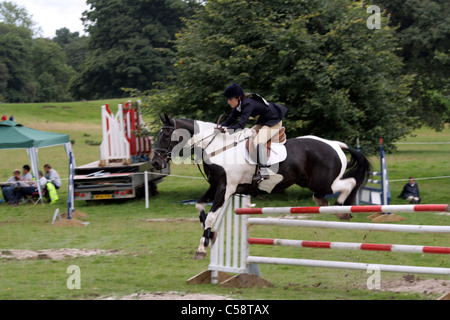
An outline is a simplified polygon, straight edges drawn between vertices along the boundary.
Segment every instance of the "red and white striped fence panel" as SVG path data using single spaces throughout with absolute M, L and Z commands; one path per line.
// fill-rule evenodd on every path
M 297 247 L 377 251 L 386 251 L 400 253 L 450 254 L 450 247 L 411 245 L 356 243 L 316 241 L 254 238 L 248 236 L 250 225 L 258 225 L 292 227 L 323 228 L 351 230 L 385 231 L 415 233 L 450 233 L 450 226 L 360 223 L 329 221 L 322 221 L 249 217 L 252 214 L 262 214 L 343 213 L 357 213 L 420 212 L 432 212 L 449 211 L 449 206 L 440 204 L 426 205 L 390 205 L 303 207 L 271 208 L 248 208 L 250 201 L 249 197 L 244 197 L 240 200 L 239 196 L 234 196 L 236 216 L 232 214 L 231 203 L 227 204 L 227 209 L 220 214 L 213 231 L 218 231 L 218 237 L 211 250 L 211 261 L 208 269 L 213 272 L 212 281 L 217 283 L 218 271 L 238 273 L 258 273 L 256 264 L 274 264 L 364 270 L 371 268 L 377 268 L 381 271 L 388 272 L 415 273 L 441 275 L 450 276 L 450 268 L 372 264 L 351 262 L 319 260 L 250 256 L 250 245 L 273 245 Z

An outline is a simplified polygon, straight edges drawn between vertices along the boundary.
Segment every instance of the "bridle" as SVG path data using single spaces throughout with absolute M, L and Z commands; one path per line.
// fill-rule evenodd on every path
M 171 139 L 167 149 L 161 148 L 155 148 L 154 150 L 157 155 L 166 163 L 170 161 L 172 156 L 172 149 L 178 142 Z M 209 141 L 207 145 L 204 149 L 206 149 L 214 140 L 219 132 L 225 132 L 220 129 L 219 124 L 224 114 L 222 114 L 217 122 L 215 129 L 213 133 L 192 144 L 191 147 L 193 147 L 212 137 L 214 138 L 210 141 Z M 237 146 L 238 142 L 233 142 L 233 143 L 218 150 L 213 152 L 209 155 L 204 158 L 207 158 L 217 155 L 222 152 L 226 151 L 230 148 Z M 174 121 L 174 125 L 170 125 L 164 124 L 161 129 L 161 131 L 165 129 L 170 129 L 170 137 L 177 128 L 176 119 L 171 119 Z
M 169 145 L 167 149 L 159 148 L 155 148 L 154 150 L 156 154 L 158 154 L 161 159 L 167 163 L 171 160 L 172 152 L 173 147 L 174 147 L 172 139 L 170 139 L 170 141 Z M 174 123 L 174 125 L 164 125 L 162 126 L 161 131 L 165 129 L 167 129 L 171 130 L 170 133 L 170 137 L 176 129 L 176 121 L 177 120 L 173 119 Z
M 167 148 L 168 149 L 160 148 L 155 148 L 154 150 L 157 155 L 164 161 L 167 162 L 171 160 L 172 152 L 171 150 L 173 149 L 174 145 L 178 143 L 178 142 L 171 140 Z M 171 130 L 169 134 L 171 136 L 176 129 L 177 129 L 176 124 L 176 119 L 171 119 L 174 121 L 174 125 L 164 125 L 161 127 L 161 131 L 165 129 L 167 129 Z M 191 148 L 192 147 L 217 134 L 215 131 L 214 133 L 192 144 Z M 212 141 L 211 139 L 210 144 Z M 176 142 L 175 144 L 173 143 Z

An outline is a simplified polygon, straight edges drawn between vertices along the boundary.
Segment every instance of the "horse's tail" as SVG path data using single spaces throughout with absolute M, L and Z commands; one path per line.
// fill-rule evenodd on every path
M 347 198 L 344 203 L 346 205 L 353 205 L 355 201 L 356 194 L 360 187 L 366 183 L 371 171 L 371 165 L 369 161 L 364 154 L 357 150 L 349 147 L 345 145 L 341 145 L 341 148 L 346 150 L 351 154 L 351 158 L 347 165 L 346 171 L 342 179 L 353 177 L 356 181 L 356 185 L 355 187 Z

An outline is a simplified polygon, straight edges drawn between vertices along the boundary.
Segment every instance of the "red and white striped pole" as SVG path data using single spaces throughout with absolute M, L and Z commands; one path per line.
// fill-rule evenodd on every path
M 450 247 L 419 246 L 417 245 L 404 245 L 382 244 L 357 243 L 337 242 L 312 241 L 298 240 L 276 239 L 256 238 L 248 238 L 248 244 L 265 245 L 287 246 L 292 247 L 315 248 L 335 249 L 352 250 L 382 251 L 410 253 L 421 253 L 444 254 L 450 254 Z
M 445 204 L 426 204 L 422 205 L 375 205 L 353 206 L 332 206 L 310 207 L 277 207 L 255 208 L 240 208 L 236 209 L 236 214 L 241 215 L 248 214 L 252 215 L 253 214 L 332 214 L 355 213 L 383 213 L 416 212 L 433 212 L 444 211 L 449 212 L 450 210 L 449 205 Z

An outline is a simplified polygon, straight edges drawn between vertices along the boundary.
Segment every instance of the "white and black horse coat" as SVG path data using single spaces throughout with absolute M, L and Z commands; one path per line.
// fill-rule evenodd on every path
M 313 136 L 305 136 L 286 140 L 285 144 L 287 155 L 286 159 L 280 163 L 273 166 L 275 173 L 269 180 L 263 182 L 264 188 L 251 182 L 255 171 L 255 166 L 246 160 L 244 146 L 247 137 L 251 135 L 251 130 L 247 129 L 231 135 L 215 130 L 216 124 L 185 119 L 171 119 L 166 115 L 161 118 L 163 125 L 158 137 L 158 141 L 153 160 L 153 165 L 158 169 L 165 167 L 170 160 L 175 157 L 174 150 L 181 150 L 181 144 L 185 150 L 196 150 L 196 155 L 201 154 L 203 161 L 203 165 L 210 187 L 198 201 L 196 205 L 204 231 L 195 259 L 203 258 L 206 254 L 205 248 L 209 245 L 210 239 L 215 239 L 216 233 L 212 230 L 218 215 L 230 197 L 235 193 L 254 195 L 260 193 L 262 189 L 271 193 L 280 192 L 295 184 L 303 188 L 307 188 L 314 192 L 313 198 L 318 205 L 329 205 L 325 198 L 327 194 L 340 193 L 336 205 L 353 205 L 357 190 L 365 183 L 370 169 L 370 164 L 363 154 L 341 142 L 328 140 Z M 205 214 L 205 205 L 212 200 L 213 204 L 209 213 Z M 351 156 L 351 161 L 347 163 L 347 158 L 343 150 L 347 151 Z

